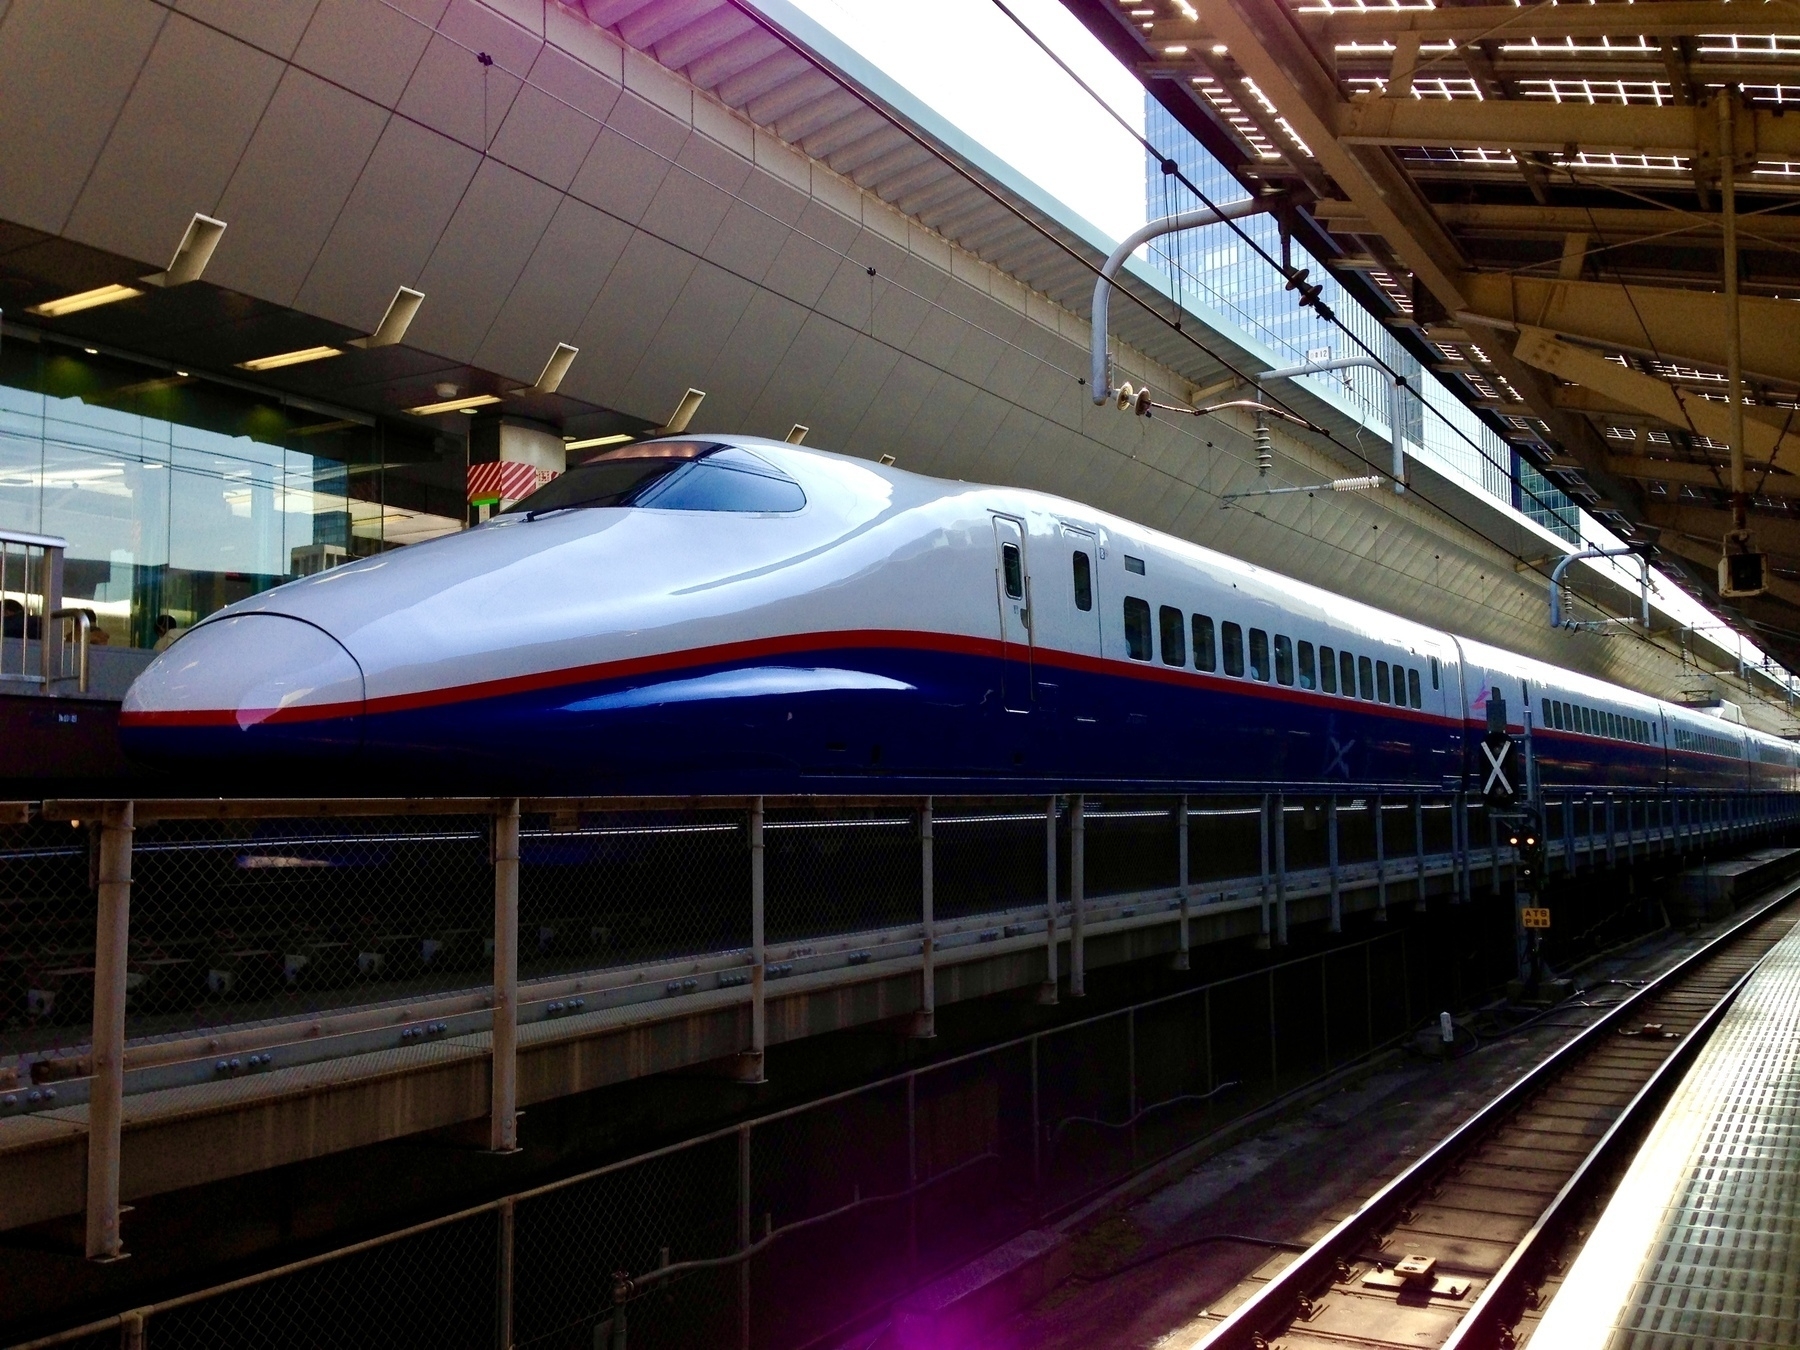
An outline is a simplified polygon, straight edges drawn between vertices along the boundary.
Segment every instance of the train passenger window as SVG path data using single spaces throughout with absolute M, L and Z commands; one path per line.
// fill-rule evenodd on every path
M 1439 659 L 1435 656 L 1430 658 L 1431 683 L 1434 690 L 1438 690 L 1440 686 Z
M 1008 597 L 1014 599 L 1023 598 L 1024 588 L 1021 550 L 1016 544 L 1004 543 L 1001 547 L 1005 593 Z
M 1221 628 L 1224 672 L 1228 675 L 1240 677 L 1244 674 L 1243 630 L 1237 623 L 1225 622 Z
M 1356 674 L 1355 659 L 1352 654 L 1342 650 L 1339 654 L 1339 667 L 1341 690 L 1345 697 L 1356 697 Z
M 1552 704 L 1550 700 L 1546 698 L 1541 700 L 1543 717 L 1543 726 L 1550 727 L 1554 726 L 1552 714 Z
M 1133 660 L 1148 661 L 1152 659 L 1152 643 L 1150 606 L 1145 600 L 1134 597 L 1126 597 L 1123 602 L 1125 636 L 1128 656 Z
M 1216 669 L 1216 657 L 1214 641 L 1214 624 L 1210 616 L 1195 614 L 1192 618 L 1192 632 L 1195 664 L 1196 668 L 1205 671 L 1212 671 Z
M 1275 672 L 1277 682 L 1284 685 L 1292 685 L 1295 681 L 1292 639 L 1284 635 L 1277 635 L 1274 640 Z
M 1160 606 L 1159 617 L 1162 661 L 1167 665 L 1185 666 L 1187 658 L 1184 614 L 1180 609 L 1172 606 Z
M 1422 709 L 1422 695 L 1420 674 L 1416 668 L 1409 668 L 1407 672 L 1408 691 L 1410 706 L 1414 709 Z
M 1252 628 L 1249 637 L 1250 671 L 1253 678 L 1265 682 L 1270 679 L 1269 642 L 1266 631 Z
M 1127 572 L 1145 576 L 1146 569 L 1144 560 L 1126 554 L 1123 561 Z
M 1575 709 L 1576 713 L 1576 729 L 1585 733 L 1592 733 L 1594 728 L 1591 716 L 1591 710 L 1577 705 Z
M 1336 655 L 1333 648 L 1322 646 L 1319 649 L 1319 668 L 1320 688 L 1327 693 L 1338 693 Z
M 1312 643 L 1303 640 L 1298 643 L 1298 683 L 1301 688 L 1309 690 L 1316 688 L 1315 664 L 1315 651 Z
M 1374 670 L 1371 658 L 1364 656 L 1358 658 L 1357 665 L 1359 680 L 1360 697 L 1364 700 L 1373 701 L 1375 697 Z
M 1075 551 L 1072 556 L 1073 562 L 1073 579 L 1075 603 L 1078 610 L 1085 612 L 1091 611 L 1093 600 L 1091 562 L 1088 554 L 1084 551 Z
M 1392 702 L 1391 692 L 1389 665 L 1384 661 L 1376 661 L 1377 700 L 1384 703 Z

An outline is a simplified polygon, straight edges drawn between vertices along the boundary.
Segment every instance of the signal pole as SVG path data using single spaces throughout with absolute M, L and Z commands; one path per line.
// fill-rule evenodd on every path
M 1504 695 L 1492 689 L 1487 702 L 1487 732 L 1479 746 L 1478 766 L 1484 776 L 1483 794 L 1496 819 L 1504 826 L 1506 843 L 1514 850 L 1515 940 L 1517 975 L 1528 994 L 1535 993 L 1542 976 L 1541 933 L 1548 926 L 1549 910 L 1540 904 L 1545 871 L 1545 846 L 1529 745 L 1530 709 L 1528 697 L 1524 708 L 1525 734 L 1516 741 L 1509 730 Z

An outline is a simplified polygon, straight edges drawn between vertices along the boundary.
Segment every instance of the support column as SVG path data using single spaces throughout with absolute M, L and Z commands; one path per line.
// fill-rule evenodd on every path
M 1384 800 L 1380 793 L 1373 798 L 1375 816 L 1374 827 L 1376 858 L 1378 872 L 1377 883 L 1377 901 L 1376 922 L 1387 923 L 1388 881 L 1386 868 Z
M 493 1151 L 507 1153 L 517 1151 L 517 1051 L 520 804 L 516 799 L 505 804 L 492 822 L 495 897 L 492 1050 L 489 1148 Z
M 1328 865 L 1330 889 L 1328 931 L 1335 934 L 1342 932 L 1341 889 L 1340 884 L 1338 798 L 1334 793 L 1328 800 L 1327 815 L 1328 837 Z
M 1740 266 L 1735 213 L 1736 131 L 1737 95 L 1728 87 L 1714 95 L 1718 122 L 1718 156 L 1722 238 L 1728 409 L 1729 483 L 1733 531 L 1740 534 L 1747 530 L 1748 493 L 1745 471 L 1744 425 L 1739 293 Z M 1731 552 L 1734 541 L 1742 546 L 1748 541 L 1725 538 L 1724 551 Z
M 1077 998 L 1085 996 L 1085 898 L 1085 796 L 1078 794 L 1071 799 L 1071 923 L 1070 994 Z
M 1039 1003 L 1054 1004 L 1058 999 L 1058 952 L 1059 948 L 1058 925 L 1058 873 L 1057 798 L 1053 796 L 1047 802 L 1045 827 L 1046 925 L 1046 976 L 1039 995 Z
M 1286 886 L 1285 818 L 1285 794 L 1277 794 L 1274 803 L 1274 823 L 1276 906 L 1275 943 L 1285 947 L 1288 942 L 1288 916 Z
M 134 809 L 132 802 L 116 802 L 102 806 L 97 885 L 96 954 L 92 1033 L 92 1076 L 89 1103 L 85 1251 L 89 1260 L 110 1261 L 124 1257 L 120 1220 L 120 1169 L 122 1134 L 123 1069 Z
M 920 1009 L 913 1035 L 919 1038 L 935 1037 L 935 935 L 933 850 L 934 840 L 933 798 L 926 797 L 920 811 L 922 947 L 922 976 Z
M 766 955 L 765 822 L 764 799 L 759 795 L 753 802 L 749 819 L 749 834 L 751 877 L 751 1031 L 750 1064 L 746 1065 L 748 1081 L 760 1082 L 766 1080 L 767 1025 L 766 1020 Z
M 1616 837 L 1614 803 L 1614 799 L 1610 794 L 1606 797 L 1604 814 L 1606 830 L 1606 864 L 1609 869 L 1616 867 Z
M 1423 912 L 1427 909 L 1425 849 L 1423 819 L 1423 793 L 1414 792 L 1413 797 L 1413 816 L 1415 840 L 1415 870 L 1416 884 L 1415 911 Z
M 497 1350 L 512 1350 L 514 1318 L 516 1199 L 508 1195 L 500 1201 L 497 1210 L 497 1230 L 496 1315 L 495 1342 Z
M 1265 793 L 1261 799 L 1259 818 L 1260 916 L 1260 929 L 1257 941 L 1258 948 L 1267 949 L 1271 941 L 1272 922 L 1271 913 L 1271 836 L 1270 817 L 1271 797 Z
M 739 1252 L 747 1252 L 752 1244 L 752 1126 L 744 1125 L 738 1129 L 738 1177 L 737 1236 Z M 739 1307 L 739 1350 L 751 1350 L 751 1260 L 745 1259 L 738 1263 Z
M 1184 794 L 1180 799 L 1177 814 L 1178 842 L 1178 879 L 1179 925 L 1177 951 L 1174 961 L 1174 969 L 1189 970 L 1190 962 L 1189 814 L 1189 798 Z

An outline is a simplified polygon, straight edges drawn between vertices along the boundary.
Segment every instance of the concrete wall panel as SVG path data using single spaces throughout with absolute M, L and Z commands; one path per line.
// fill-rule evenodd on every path
M 238 0 L 174 0 L 178 11 L 282 59 L 292 56 L 320 0 L 259 0 L 254 4 L 245 4 Z
M 431 36 L 431 27 L 448 0 L 413 0 L 413 4 L 389 5 L 379 0 L 321 0 L 293 58 L 297 64 L 391 109 L 403 93 Z
M 555 48 L 546 46 L 540 53 L 531 73 L 530 82 L 519 91 L 495 137 L 490 154 L 565 192 L 586 159 L 619 93 L 618 87 Z
M 476 354 L 476 364 L 493 369 L 539 370 L 557 341 L 573 341 L 633 233 L 630 227 L 569 197 L 564 197 Z M 564 386 L 571 393 L 582 387 L 577 374 L 594 354 L 583 351 Z
M 0 158 L 0 213 L 12 221 L 52 233 L 60 232 L 169 13 L 148 0 L 17 0 L 0 23 L 0 137 L 7 150 Z

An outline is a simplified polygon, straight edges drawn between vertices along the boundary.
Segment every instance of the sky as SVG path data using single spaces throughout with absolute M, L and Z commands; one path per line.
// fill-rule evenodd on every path
M 1117 241 L 1144 222 L 1144 153 L 1140 144 L 1024 35 L 994 0 L 789 0 L 945 118 Z M 1144 124 L 1144 89 L 1057 0 L 1006 0 L 1009 9 L 1060 55 L 1139 132 Z

